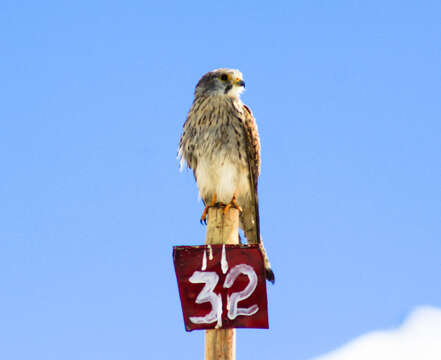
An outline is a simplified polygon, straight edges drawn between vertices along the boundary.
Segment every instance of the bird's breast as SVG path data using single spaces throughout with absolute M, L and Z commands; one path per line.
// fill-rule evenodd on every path
M 206 202 L 211 200 L 216 193 L 218 202 L 229 203 L 235 193 L 243 195 L 249 193 L 248 168 L 240 163 L 229 158 L 213 155 L 215 156 L 202 156 L 198 161 L 198 165 L 195 173 L 199 190 L 200 196 Z

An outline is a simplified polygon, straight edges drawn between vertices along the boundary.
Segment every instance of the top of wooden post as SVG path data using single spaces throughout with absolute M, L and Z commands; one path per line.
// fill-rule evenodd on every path
M 235 208 L 230 208 L 224 215 L 224 208 L 219 208 L 211 207 L 208 211 L 208 216 L 206 236 L 206 244 L 239 244 L 239 211 Z M 235 360 L 235 329 L 217 329 L 213 330 L 206 330 L 205 345 L 205 360 Z
M 208 218 L 206 236 L 206 244 L 239 244 L 239 211 L 235 208 L 229 208 L 227 212 L 224 215 L 224 209 L 212 207 L 208 211 Z

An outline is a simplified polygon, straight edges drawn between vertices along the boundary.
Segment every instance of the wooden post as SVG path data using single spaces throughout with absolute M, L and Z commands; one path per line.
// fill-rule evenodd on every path
M 239 220 L 239 211 L 234 208 L 230 208 L 224 216 L 224 209 L 211 207 L 208 212 L 208 217 L 206 237 L 206 244 L 239 244 L 238 234 Z M 212 330 L 206 330 L 205 343 L 205 360 L 235 360 L 235 329 L 216 329 Z

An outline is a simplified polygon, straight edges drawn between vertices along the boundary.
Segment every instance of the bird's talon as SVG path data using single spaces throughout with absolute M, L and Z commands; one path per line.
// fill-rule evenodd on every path
M 206 205 L 204 209 L 200 219 L 200 223 L 203 224 L 207 225 L 207 219 L 208 211 L 210 207 L 215 207 L 217 203 L 216 202 L 217 198 L 217 194 L 214 194 L 211 203 Z
M 224 211 L 224 216 L 228 211 L 231 207 L 232 207 L 238 210 L 240 214 L 243 211 L 241 207 L 238 205 L 237 200 L 237 195 L 238 194 L 234 193 L 233 197 L 230 203 L 226 204 L 223 213 Z

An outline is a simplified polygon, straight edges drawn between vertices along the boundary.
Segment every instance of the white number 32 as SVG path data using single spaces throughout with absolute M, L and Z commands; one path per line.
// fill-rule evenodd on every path
M 238 303 L 243 300 L 249 298 L 256 288 L 258 280 L 257 276 L 253 268 L 246 264 L 238 264 L 229 271 L 223 285 L 224 288 L 231 288 L 238 276 L 242 274 L 247 276 L 249 280 L 248 284 L 242 291 L 233 293 L 227 297 L 227 307 L 228 311 L 227 315 L 230 320 L 234 320 L 238 316 L 251 316 L 258 312 L 259 308 L 257 303 L 247 308 L 238 307 Z M 216 327 L 222 327 L 222 298 L 220 294 L 217 294 L 213 291 L 219 280 L 219 275 L 215 272 L 195 271 L 189 279 L 190 283 L 205 283 L 204 287 L 197 297 L 195 302 L 198 304 L 209 302 L 212 307 L 211 311 L 205 316 L 194 316 L 189 318 L 192 323 L 199 324 L 210 324 L 217 321 Z

